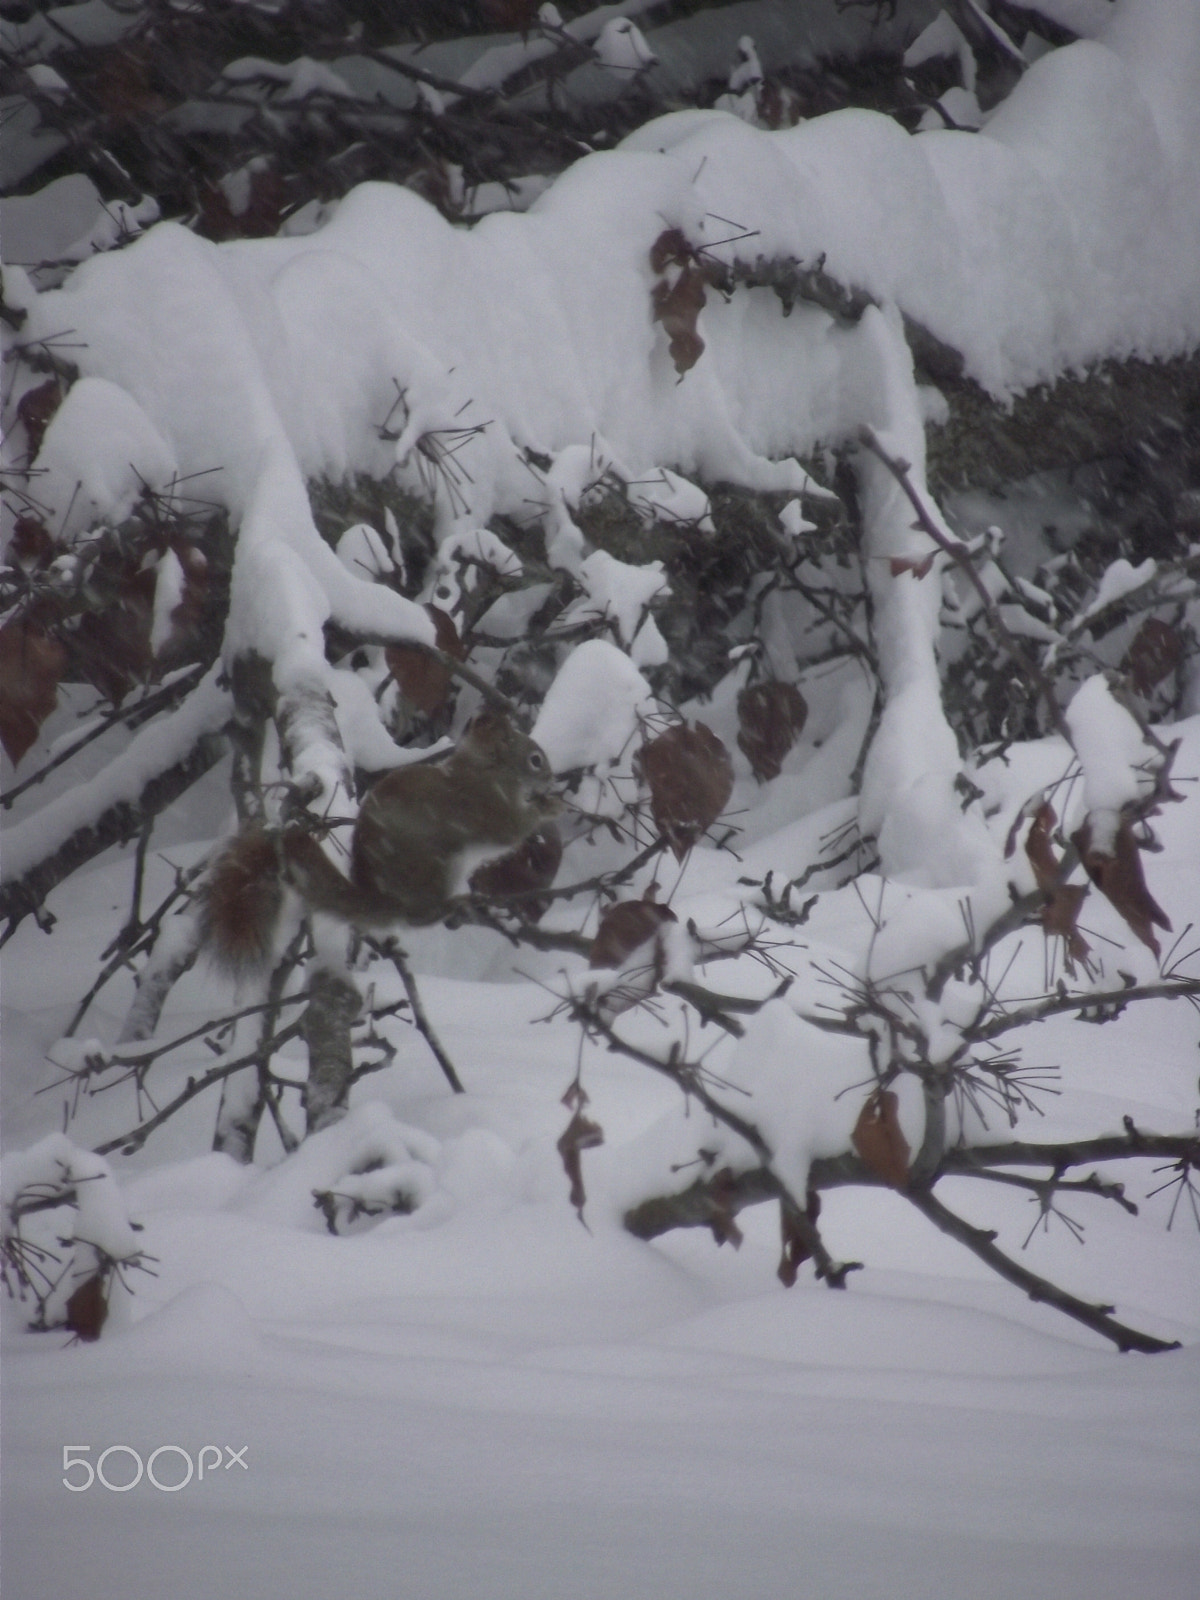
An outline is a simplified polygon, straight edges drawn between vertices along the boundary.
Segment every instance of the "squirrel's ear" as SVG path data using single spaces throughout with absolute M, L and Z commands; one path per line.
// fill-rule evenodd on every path
M 480 748 L 491 751 L 499 750 L 512 735 L 512 726 L 504 712 L 486 704 L 474 717 L 465 731 L 472 744 Z

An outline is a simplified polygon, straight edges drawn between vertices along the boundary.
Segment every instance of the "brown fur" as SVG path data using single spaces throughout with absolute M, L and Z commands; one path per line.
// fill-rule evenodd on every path
M 285 880 L 311 908 L 366 930 L 398 923 L 421 925 L 437 921 L 448 909 L 466 853 L 478 847 L 495 847 L 497 854 L 519 845 L 562 808 L 550 791 L 551 769 L 540 747 L 501 716 L 488 711 L 477 717 L 452 754 L 442 762 L 399 768 L 380 779 L 364 798 L 353 833 L 350 876 L 345 876 L 305 828 L 293 824 L 278 834 L 251 828 L 237 835 L 215 860 L 205 891 L 203 915 L 206 938 L 219 965 L 236 975 L 264 969 L 269 960 L 282 907 Z
M 260 970 L 268 964 L 284 898 L 278 837 L 258 827 L 243 830 L 225 845 L 210 869 L 201 897 L 201 922 L 203 939 L 219 965 L 233 976 Z

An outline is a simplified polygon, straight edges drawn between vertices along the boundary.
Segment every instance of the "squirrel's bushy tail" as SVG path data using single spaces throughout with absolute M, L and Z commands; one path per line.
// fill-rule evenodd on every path
M 247 827 L 231 838 L 215 857 L 202 890 L 200 915 L 202 938 L 219 970 L 239 980 L 264 973 L 271 965 L 284 904 L 286 882 L 292 884 L 310 908 L 352 921 L 359 900 L 349 880 L 342 876 L 311 835 L 301 827 L 292 826 L 281 831 Z
M 284 901 L 280 835 L 255 826 L 237 833 L 215 856 L 201 890 L 200 917 L 202 940 L 215 964 L 230 977 L 241 978 L 260 973 L 269 965 Z

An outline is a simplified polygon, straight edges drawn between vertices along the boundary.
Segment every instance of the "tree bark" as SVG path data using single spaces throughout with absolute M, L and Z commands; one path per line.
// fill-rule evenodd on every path
M 356 988 L 344 976 L 321 968 L 313 974 L 309 987 L 311 996 L 303 1021 L 303 1034 L 309 1050 L 309 1072 L 306 1099 L 307 1133 L 311 1134 L 339 1120 L 347 1111 L 349 1091 L 353 1078 L 353 1057 L 351 1029 L 361 1007 L 361 999 Z

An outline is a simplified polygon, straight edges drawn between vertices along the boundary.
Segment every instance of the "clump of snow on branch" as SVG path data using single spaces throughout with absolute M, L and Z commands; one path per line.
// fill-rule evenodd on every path
M 1153 756 L 1134 717 L 1115 700 L 1103 675 L 1095 674 L 1079 688 L 1064 713 L 1084 778 L 1084 804 L 1096 827 L 1101 816 L 1110 818 L 1114 828 L 1119 811 L 1152 788 L 1152 774 L 1146 769 Z
M 106 1275 L 113 1267 L 138 1262 L 142 1249 L 129 1217 L 123 1193 L 106 1159 L 75 1145 L 65 1134 L 54 1132 L 27 1149 L 7 1153 L 0 1168 L 0 1205 L 2 1212 L 4 1283 L 37 1326 L 58 1326 L 69 1318 L 73 1294 L 98 1273 Z M 84 1336 L 96 1337 L 91 1329 Z
M 574 515 L 588 490 L 613 471 L 648 514 L 705 526 L 704 498 L 688 477 L 801 493 L 813 488 L 796 457 L 873 427 L 924 494 L 923 413 L 902 328 L 907 316 L 961 354 L 967 374 L 999 397 L 1102 355 L 1173 353 L 1200 338 L 1193 265 L 1200 252 L 1200 111 L 1191 92 L 1200 70 L 1187 0 L 1124 0 L 1108 30 L 1038 59 L 977 135 L 940 129 L 912 136 L 882 114 L 848 109 L 775 133 L 720 111 L 670 114 L 566 170 L 524 214 L 491 214 L 464 231 L 409 190 L 372 182 L 353 190 L 314 234 L 215 244 L 163 223 L 123 250 L 84 263 L 61 288 L 34 295 L 16 281 L 33 342 L 71 327 L 84 377 L 47 434 L 53 504 L 77 481 L 81 506 L 119 513 L 136 481 L 198 475 L 239 524 L 225 660 L 253 652 L 271 663 L 277 688 L 296 699 L 327 694 L 323 628 L 332 621 L 369 638 L 434 640 L 425 611 L 369 577 L 373 560 L 340 560 L 316 531 L 305 481 L 396 471 L 403 486 L 432 500 L 439 542 L 541 504 L 547 557 L 581 581 L 582 606 L 611 619 L 619 644 L 644 666 L 661 665 L 666 649 L 646 608 L 659 578 L 590 550 Z M 886 706 L 863 780 L 862 831 L 878 838 L 886 871 L 947 884 L 978 879 L 989 855 L 976 818 L 956 805 L 959 751 L 941 708 L 935 655 L 941 579 L 892 568 L 927 551 L 900 488 L 879 462 L 860 465 Z M 703 352 L 681 378 L 652 309 L 651 248 L 667 228 L 696 256 L 732 273 L 761 261 L 793 263 L 877 301 L 854 322 L 802 301 L 786 318 L 769 295 L 708 293 L 695 327 Z M 296 724 L 292 769 L 333 796 L 340 759 L 312 716 Z M 599 18 L 578 32 L 612 66 L 618 46 L 640 70 L 649 61 L 628 18 Z M 302 62 L 274 72 L 285 94 L 338 89 Z M 543 497 L 531 492 L 531 456 L 550 458 Z M 552 47 L 549 33 L 513 47 L 523 62 Z M 112 401 L 73 429 L 72 414 L 102 392 Z M 917 841 L 914 822 L 933 814 L 937 824 Z
M 533 736 L 544 749 L 555 773 L 587 772 L 578 802 L 583 810 L 597 811 L 613 809 L 612 782 L 630 775 L 632 757 L 642 720 L 656 709 L 653 694 L 634 662 L 611 642 L 592 639 L 578 646 L 568 657 L 548 691 L 533 730 Z
M 104 378 L 84 378 L 72 386 L 50 422 L 33 467 L 37 498 L 50 524 L 64 541 L 103 522 L 119 523 L 126 518 L 144 489 L 167 491 L 178 472 L 173 451 L 143 409 L 126 390 Z

